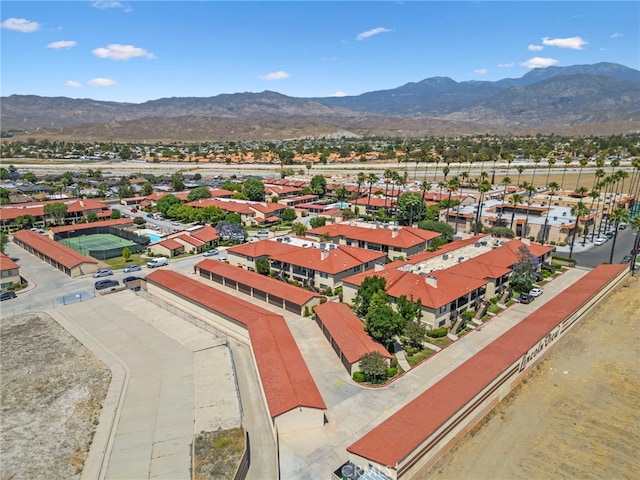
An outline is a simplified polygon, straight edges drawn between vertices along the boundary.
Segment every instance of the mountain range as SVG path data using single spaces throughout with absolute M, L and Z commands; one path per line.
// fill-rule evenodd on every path
M 14 95 L 0 98 L 2 132 L 13 131 L 22 135 L 80 139 L 129 141 L 175 140 L 179 141 L 258 140 L 328 136 L 338 132 L 350 135 L 410 136 L 494 133 L 548 133 L 590 135 L 619 134 L 640 131 L 640 71 L 613 63 L 534 69 L 520 78 L 495 81 L 470 81 L 458 82 L 446 77 L 434 77 L 392 89 L 369 92 L 355 96 L 311 98 L 290 97 L 274 92 L 222 94 L 210 97 L 181 97 L 163 98 L 138 104 L 30 95 Z

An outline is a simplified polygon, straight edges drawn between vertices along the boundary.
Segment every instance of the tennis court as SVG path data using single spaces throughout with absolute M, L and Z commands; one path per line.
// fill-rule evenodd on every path
M 109 258 L 121 255 L 122 248 L 127 247 L 133 252 L 137 252 L 141 249 L 140 245 L 127 239 L 119 237 L 115 235 L 106 233 L 94 234 L 68 238 L 62 238 L 57 241 L 62 244 L 82 254 L 97 257 L 103 256 L 97 252 L 108 252 Z

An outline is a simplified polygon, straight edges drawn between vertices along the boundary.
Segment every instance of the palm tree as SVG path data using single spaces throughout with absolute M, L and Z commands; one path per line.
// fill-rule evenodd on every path
M 580 180 L 583 168 L 588 164 L 588 159 L 586 158 L 581 158 L 579 161 L 580 166 L 579 173 L 576 184 L 576 188 L 578 188 L 579 183 L 580 185 Z
M 385 179 L 385 194 L 384 209 L 386 215 L 387 213 L 387 204 L 388 194 L 389 182 L 393 180 L 395 172 L 389 169 L 386 169 L 383 174 L 383 178 Z
M 556 160 L 552 158 L 548 158 L 547 160 L 548 168 L 547 176 L 546 180 L 545 185 L 549 185 L 549 179 L 551 168 L 555 165 L 556 161 Z
M 363 184 L 364 184 L 366 180 L 366 175 L 362 172 L 358 172 L 356 180 L 357 184 L 357 194 L 356 192 L 357 197 L 355 198 L 359 198 L 361 194 L 361 188 Z
M 431 189 L 431 184 L 427 181 L 426 180 L 421 183 L 422 200 L 420 204 L 419 217 L 421 220 L 422 218 L 422 211 L 425 205 L 424 200 L 425 193 Z
M 632 251 L 632 259 L 630 268 L 633 276 L 635 274 L 636 258 L 638 254 L 640 247 L 640 215 L 636 215 L 630 222 L 630 226 L 636 233 L 636 237 L 634 240 L 634 245 Z
M 521 165 L 518 165 L 517 167 L 518 175 L 516 184 L 519 186 L 520 186 L 520 181 L 521 175 L 525 169 L 525 167 Z
M 616 239 L 617 241 L 618 230 L 619 224 L 628 221 L 629 216 L 627 210 L 621 207 L 617 207 L 610 215 L 611 220 L 614 226 L 614 232 L 611 250 L 610 254 L 609 263 L 613 263 L 613 257 L 615 249 Z
M 374 173 L 370 173 L 367 178 L 367 179 L 369 183 L 369 188 L 367 206 L 366 212 L 365 212 L 367 216 L 369 215 L 370 203 L 372 191 L 372 185 L 378 181 L 378 176 Z
M 600 198 L 600 194 L 599 190 L 594 189 L 589 192 L 589 197 L 592 199 L 591 204 L 589 209 L 591 213 L 592 212 L 594 211 L 593 208 L 595 201 L 595 200 Z M 593 242 L 594 237 L 595 233 L 595 218 L 597 218 L 597 213 L 594 219 L 594 224 L 592 230 L 592 236 L 591 241 Z M 583 246 L 585 242 L 583 240 Z M 595 211 L 597 212 L 597 208 Z M 586 236 L 585 234 L 585 238 L 586 240 Z
M 539 164 L 541 160 L 541 158 L 540 157 L 536 155 L 533 160 L 534 164 L 533 172 L 532 174 L 531 185 L 535 185 L 535 177 L 538 163 Z
M 574 204 L 571 208 L 571 214 L 575 216 L 576 220 L 575 225 L 572 230 L 572 238 L 569 257 L 571 260 L 575 241 L 576 234 L 579 229 L 579 222 L 580 218 L 590 212 L 588 208 L 581 200 Z
M 483 202 L 484 198 L 484 194 L 491 190 L 491 186 L 488 181 L 484 180 L 486 181 L 482 181 L 478 187 L 478 191 L 480 192 L 480 200 L 478 210 L 476 214 L 476 221 L 475 225 L 474 230 L 475 235 L 478 235 L 480 230 L 480 223 L 481 219 Z
M 450 172 L 450 168 L 448 164 L 444 167 L 443 167 L 442 171 L 444 175 L 444 181 L 446 184 L 447 180 L 447 177 Z
M 531 199 L 533 192 L 537 191 L 536 187 L 534 185 L 530 184 L 526 184 L 525 187 L 526 192 L 527 190 L 528 196 L 526 213 L 525 222 L 523 228 L 521 232 L 521 238 L 523 238 L 528 229 L 528 219 L 530 210 L 531 200 Z
M 459 184 L 459 182 L 458 177 L 454 176 L 455 177 L 451 178 L 447 184 L 447 186 L 449 193 L 447 203 L 446 220 L 447 218 L 446 223 L 448 223 L 450 210 L 451 197 L 453 192 L 458 190 Z M 457 224 L 457 218 L 456 220 L 456 226 Z
M 560 187 L 557 182 L 552 182 L 548 184 L 548 187 L 551 193 L 556 193 Z
M 514 194 L 510 196 L 509 202 L 512 206 L 512 214 L 511 218 L 510 229 L 513 230 L 514 219 L 517 206 L 523 203 L 523 197 L 518 194 Z
M 510 177 L 506 176 L 502 179 L 502 182 L 501 182 L 504 186 L 503 201 L 503 203 L 506 198 L 507 188 L 511 181 Z
M 573 159 L 569 156 L 568 156 L 564 158 L 564 160 L 565 166 L 563 170 L 563 173 L 560 185 L 561 190 L 562 189 L 564 184 L 565 177 L 568 166 L 572 163 Z

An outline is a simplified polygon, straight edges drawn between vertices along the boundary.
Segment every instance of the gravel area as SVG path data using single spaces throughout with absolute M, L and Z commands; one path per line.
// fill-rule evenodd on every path
M 2 319 L 0 323 L 0 377 L 2 384 L 0 399 L 1 424 L 0 441 L 1 479 L 49 479 L 54 478 L 79 479 L 91 443 L 111 378 L 111 372 L 81 344 L 44 312 L 19 315 Z
M 640 410 L 637 405 L 640 394 L 640 378 L 638 374 L 640 351 L 640 277 L 627 279 L 625 285 L 609 296 L 557 345 L 514 392 L 497 407 L 483 423 L 468 435 L 423 478 L 431 480 L 572 479 L 623 479 L 640 478 L 638 447 L 640 443 Z

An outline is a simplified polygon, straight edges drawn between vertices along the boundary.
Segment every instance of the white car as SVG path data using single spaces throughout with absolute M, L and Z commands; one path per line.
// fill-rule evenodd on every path
M 538 297 L 543 294 L 543 290 L 539 288 L 534 288 L 530 290 L 529 295 L 533 297 Z
M 113 275 L 113 271 L 110 269 L 103 269 L 93 274 L 93 277 L 96 278 L 112 275 Z
M 594 245 L 599 246 L 605 244 L 608 239 L 604 237 L 599 237 L 594 240 Z
M 216 249 L 212 249 L 207 251 L 203 254 L 204 257 L 208 257 L 218 255 L 218 251 Z

